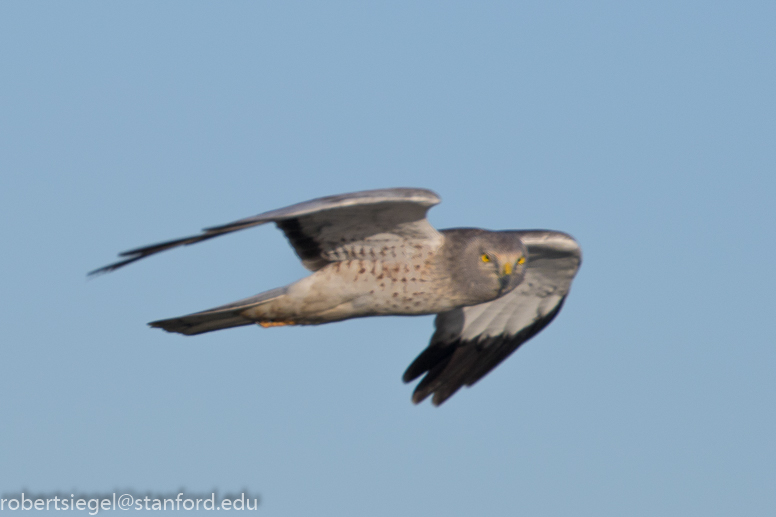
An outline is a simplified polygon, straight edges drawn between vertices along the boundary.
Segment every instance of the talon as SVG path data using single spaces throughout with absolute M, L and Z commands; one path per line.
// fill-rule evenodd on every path
M 293 325 L 296 323 L 292 321 L 261 321 L 257 323 L 264 328 L 274 327 L 279 326 Z

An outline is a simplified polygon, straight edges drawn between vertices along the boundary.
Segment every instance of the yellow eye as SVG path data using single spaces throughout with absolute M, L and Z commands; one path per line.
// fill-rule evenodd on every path
M 521 265 L 525 263 L 526 262 L 526 258 L 523 256 L 522 256 L 518 259 L 517 264 Z
M 487 263 L 491 261 L 491 259 L 488 254 L 485 254 L 481 255 L 481 260 L 485 263 Z

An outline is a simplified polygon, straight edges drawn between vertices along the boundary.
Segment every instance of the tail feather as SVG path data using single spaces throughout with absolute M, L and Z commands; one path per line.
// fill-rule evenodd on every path
M 234 327 L 253 324 L 257 322 L 242 315 L 245 310 L 265 303 L 284 295 L 287 291 L 287 287 L 280 287 L 245 299 L 204 311 L 169 319 L 150 322 L 149 326 L 159 328 L 169 332 L 175 332 L 187 335 L 194 335 Z

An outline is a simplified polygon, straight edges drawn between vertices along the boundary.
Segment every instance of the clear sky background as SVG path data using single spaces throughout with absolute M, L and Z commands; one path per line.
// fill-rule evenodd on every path
M 258 513 L 269 516 L 521 515 L 542 516 L 755 516 L 776 514 L 776 208 L 776 4 L 772 2 L 209 2 L 3 2 L 0 6 L 0 348 L 0 492 L 68 493 L 249 491 L 263 497 Z M 475 226 L 494 229 L 548 228 L 570 232 L 583 247 L 585 261 L 557 320 L 474 387 L 462 390 L 441 407 L 413 406 L 400 374 L 429 341 L 433 317 L 362 319 L 317 327 L 264 329 L 248 327 L 187 338 L 146 327 L 146 322 L 213 307 L 296 280 L 306 273 L 280 232 L 269 225 L 155 257 L 89 281 L 86 272 L 113 261 L 117 252 L 320 196 L 397 185 L 431 188 L 444 199 L 429 216 L 436 227 Z

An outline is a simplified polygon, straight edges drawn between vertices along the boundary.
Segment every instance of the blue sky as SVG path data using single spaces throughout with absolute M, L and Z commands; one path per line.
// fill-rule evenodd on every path
M 560 3 L 260 2 L 8 2 L 0 5 L 0 159 L 2 374 L 0 378 L 0 493 L 64 493 L 249 491 L 260 495 L 263 515 L 618 515 L 769 515 L 776 512 L 776 358 L 774 313 L 776 200 L 776 6 L 770 2 L 655 2 Z M 474 226 L 495 229 L 549 228 L 572 233 L 584 249 L 584 264 L 557 320 L 471 389 L 462 390 L 440 408 L 409 403 L 412 387 L 401 383 L 403 370 L 429 342 L 433 317 L 363 319 L 316 327 L 264 329 L 249 327 L 186 338 L 147 328 L 145 322 L 205 309 L 294 281 L 306 274 L 280 232 L 270 225 L 156 257 L 89 281 L 86 272 L 112 261 L 117 252 L 323 195 L 398 185 L 431 188 L 444 200 L 428 214 L 436 227 Z

